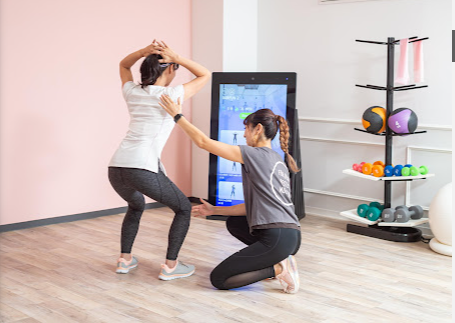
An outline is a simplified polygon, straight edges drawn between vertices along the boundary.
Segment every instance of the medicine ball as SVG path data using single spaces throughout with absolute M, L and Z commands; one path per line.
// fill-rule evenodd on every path
M 373 133 L 381 133 L 385 130 L 386 122 L 385 123 L 386 117 L 386 110 L 382 107 L 378 106 L 374 106 L 367 109 L 363 114 L 362 123 L 364 127 L 368 132 Z
M 388 119 L 388 125 L 391 130 L 396 133 L 402 134 L 403 133 L 413 133 L 416 129 L 418 124 L 418 120 L 417 116 L 411 109 L 405 108 L 401 108 L 394 110 Z

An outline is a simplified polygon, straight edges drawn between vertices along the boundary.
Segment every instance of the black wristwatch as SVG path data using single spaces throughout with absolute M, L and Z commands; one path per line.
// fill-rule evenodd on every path
M 174 122 L 177 123 L 180 118 L 183 117 L 183 114 L 178 114 L 174 116 Z

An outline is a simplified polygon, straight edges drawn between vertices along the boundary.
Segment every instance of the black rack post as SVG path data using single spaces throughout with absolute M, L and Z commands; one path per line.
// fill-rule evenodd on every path
M 385 165 L 392 165 L 392 154 L 393 140 L 392 131 L 389 127 L 387 121 L 389 117 L 393 111 L 393 103 L 394 81 L 394 56 L 395 50 L 394 46 L 395 38 L 389 36 L 387 44 L 388 49 L 387 52 L 387 75 L 386 98 L 386 141 L 385 145 L 386 149 L 385 154 Z M 384 194 L 384 208 L 391 208 L 392 186 L 391 181 L 385 181 Z

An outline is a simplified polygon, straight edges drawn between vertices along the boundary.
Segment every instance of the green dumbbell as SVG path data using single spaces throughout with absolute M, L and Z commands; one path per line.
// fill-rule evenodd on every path
M 418 176 L 419 174 L 422 175 L 426 175 L 428 172 L 428 168 L 425 166 L 420 166 L 419 168 L 415 167 L 411 167 L 410 170 L 411 176 Z
M 414 166 L 410 165 L 406 165 L 401 171 L 402 176 L 413 176 L 424 175 L 428 173 L 428 168 L 425 166 L 421 166 L 418 168 Z

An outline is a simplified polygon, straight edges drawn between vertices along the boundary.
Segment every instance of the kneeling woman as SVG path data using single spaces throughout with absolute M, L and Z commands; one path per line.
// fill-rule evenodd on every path
M 282 284 L 285 292 L 294 293 L 298 291 L 299 279 L 296 262 L 294 257 L 300 246 L 300 225 L 291 199 L 289 171 L 279 154 L 272 149 L 271 142 L 280 128 L 280 143 L 291 171 L 298 172 L 299 170 L 288 150 L 289 128 L 285 119 L 268 109 L 261 109 L 248 116 L 244 121 L 247 146 L 234 146 L 210 139 L 181 115 L 180 100 L 176 105 L 169 96 L 163 95 L 160 103 L 198 147 L 204 149 L 213 154 L 232 161 L 241 163 L 245 203 L 228 207 L 215 207 L 204 201 L 202 205 L 192 208 L 195 215 L 204 216 L 214 214 L 230 216 L 227 221 L 227 228 L 230 233 L 248 246 L 227 258 L 211 272 L 211 282 L 217 289 L 230 289 L 248 285 L 267 278 L 277 277 Z

